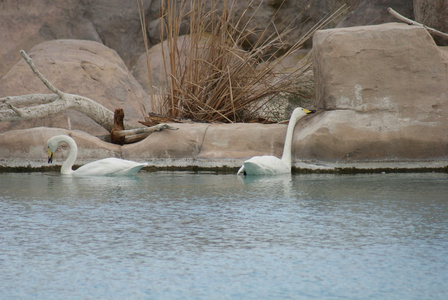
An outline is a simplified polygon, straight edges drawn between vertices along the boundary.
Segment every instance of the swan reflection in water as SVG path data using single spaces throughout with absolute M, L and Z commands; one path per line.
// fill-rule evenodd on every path
M 290 197 L 294 195 L 293 186 L 293 177 L 291 173 L 285 174 L 280 174 L 276 176 L 237 176 L 240 182 L 241 182 L 248 188 L 253 189 L 255 193 L 259 193 L 265 190 L 267 194 L 273 193 L 282 197 Z

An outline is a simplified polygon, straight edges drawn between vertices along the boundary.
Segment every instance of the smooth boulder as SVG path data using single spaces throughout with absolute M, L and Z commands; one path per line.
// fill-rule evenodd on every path
M 316 83 L 316 95 L 315 104 L 323 112 L 314 116 L 303 130 L 296 132 L 294 146 L 296 159 L 331 161 L 388 161 L 447 160 L 448 152 L 448 96 L 446 88 L 448 81 L 448 53 L 436 45 L 431 37 L 423 27 L 392 23 L 381 25 L 323 30 L 316 32 L 313 40 L 314 70 Z

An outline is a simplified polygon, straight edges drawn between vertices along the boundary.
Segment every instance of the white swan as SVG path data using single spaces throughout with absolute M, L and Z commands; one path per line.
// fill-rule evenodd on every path
M 103 175 L 114 176 L 136 175 L 142 167 L 147 165 L 147 163 L 140 163 L 111 157 L 95 161 L 84 165 L 75 170 L 71 170 L 76 158 L 78 149 L 75 141 L 71 137 L 64 135 L 58 135 L 50 138 L 47 142 L 48 153 L 49 157 L 47 163 L 51 163 L 53 159 L 53 154 L 60 144 L 64 142 L 67 143 L 70 149 L 68 157 L 61 167 L 61 173 L 66 175 L 85 176 Z
M 299 107 L 293 111 L 287 129 L 284 146 L 283 154 L 281 160 L 277 157 L 273 156 L 255 156 L 245 161 L 239 170 L 237 174 L 252 175 L 273 175 L 291 173 L 291 154 L 292 140 L 294 128 L 298 120 L 308 114 L 316 112 L 312 111 Z

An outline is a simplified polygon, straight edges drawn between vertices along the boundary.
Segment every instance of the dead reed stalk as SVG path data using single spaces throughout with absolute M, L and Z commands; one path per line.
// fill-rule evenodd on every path
M 238 19 L 232 18 L 234 3 L 223 0 L 219 9 L 216 1 L 212 2 L 210 9 L 206 9 L 202 0 L 161 0 L 160 34 L 162 38 L 166 33 L 166 39 L 162 42 L 168 45 L 168 53 L 162 53 L 167 85 L 166 95 L 156 98 L 152 94 L 153 111 L 165 115 L 202 121 L 225 122 L 244 122 L 257 117 L 259 110 L 280 93 L 294 94 L 309 98 L 307 91 L 299 89 L 296 85 L 311 67 L 310 61 L 304 63 L 292 73 L 280 74 L 274 69 L 288 55 L 301 48 L 304 42 L 311 37 L 314 32 L 327 24 L 341 12 L 343 8 L 320 22 L 301 39 L 291 46 L 283 56 L 277 57 L 280 50 L 285 48 L 284 38 L 294 28 L 290 27 L 281 32 L 275 30 L 271 34 L 266 28 L 258 34 L 259 38 L 247 51 L 243 50 L 243 44 L 247 43 L 247 37 L 254 29 L 248 26 L 256 13 L 249 14 L 249 7 L 255 0 L 251 1 Z M 180 39 L 180 29 L 183 22 L 188 22 L 189 32 L 188 38 Z M 276 27 L 272 19 L 270 26 Z

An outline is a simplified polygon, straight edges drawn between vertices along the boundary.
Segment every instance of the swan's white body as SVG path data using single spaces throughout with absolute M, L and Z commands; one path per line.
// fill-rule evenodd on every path
M 286 174 L 291 172 L 291 151 L 293 134 L 294 128 L 298 120 L 307 114 L 315 112 L 308 110 L 299 107 L 294 110 L 291 116 L 287 129 L 284 146 L 282 158 L 281 159 L 277 157 L 273 156 L 255 156 L 243 162 L 243 164 L 239 170 L 237 174 L 252 175 L 269 175 Z
M 66 175 L 81 176 L 127 176 L 136 175 L 142 167 L 147 165 L 147 163 L 140 163 L 128 160 L 125 160 L 111 157 L 95 161 L 84 165 L 73 171 L 72 167 L 76 159 L 78 149 L 75 141 L 71 137 L 64 135 L 52 136 L 47 142 L 47 146 L 49 155 L 49 162 L 52 163 L 53 154 L 60 144 L 64 142 L 67 143 L 70 149 L 68 157 L 61 167 L 61 173 Z

